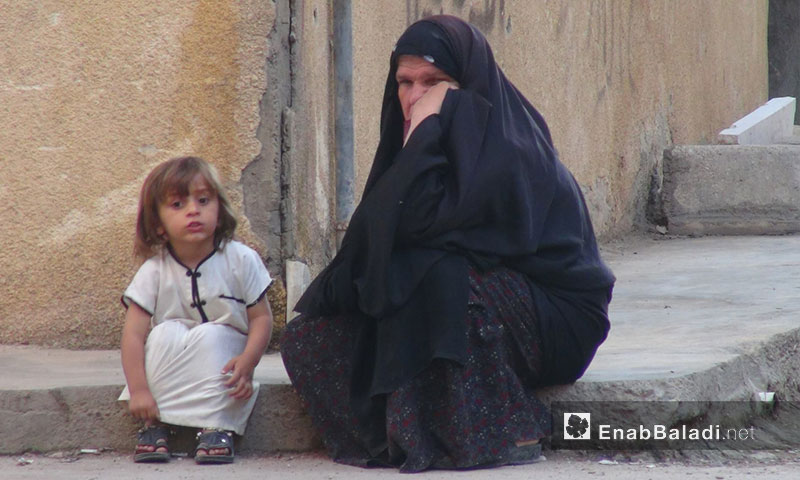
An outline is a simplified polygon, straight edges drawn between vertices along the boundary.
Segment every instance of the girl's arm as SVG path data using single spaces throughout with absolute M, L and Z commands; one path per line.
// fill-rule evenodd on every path
M 270 341 L 272 329 L 272 314 L 270 306 L 265 296 L 256 304 L 247 308 L 249 327 L 248 339 L 243 353 L 229 361 L 222 370 L 223 375 L 232 371 L 232 377 L 224 384 L 232 389 L 230 396 L 239 399 L 247 399 L 253 394 L 252 385 L 254 369 L 261 359 Z
M 131 303 L 127 310 L 125 324 L 123 330 L 121 345 L 121 353 L 123 369 L 130 394 L 129 409 L 132 415 L 136 418 L 142 420 L 149 424 L 158 419 L 159 413 L 156 403 L 149 389 L 145 373 L 144 346 L 150 326 L 150 314 L 134 303 Z

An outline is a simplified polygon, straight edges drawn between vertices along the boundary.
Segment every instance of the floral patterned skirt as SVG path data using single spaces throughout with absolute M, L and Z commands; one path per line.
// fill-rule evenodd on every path
M 356 331 L 361 318 L 345 316 L 327 317 L 301 317 L 289 322 L 282 341 L 282 356 L 292 383 L 306 404 L 312 420 L 331 456 L 338 462 L 362 466 L 386 465 L 399 467 L 402 472 L 413 472 L 433 468 L 466 468 L 517 463 L 520 445 L 550 434 L 550 414 L 532 392 L 539 384 L 542 356 L 539 329 L 527 281 L 523 275 L 508 269 L 500 268 L 482 274 L 470 268 L 470 291 L 467 314 L 468 348 L 466 361 L 463 365 L 449 360 L 436 359 L 421 373 L 395 391 L 387 395 L 385 401 L 385 427 L 387 448 L 378 455 L 370 454 L 360 434 L 350 398 Z

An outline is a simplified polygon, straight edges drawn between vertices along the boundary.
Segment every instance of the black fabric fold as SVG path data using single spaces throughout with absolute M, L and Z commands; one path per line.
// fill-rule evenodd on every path
M 609 329 L 605 311 L 615 277 L 601 260 L 586 206 L 576 180 L 559 160 L 544 119 L 497 67 L 486 39 L 474 27 L 454 17 L 438 16 L 416 22 L 401 36 L 392 55 L 383 100 L 380 141 L 361 201 L 353 215 L 339 251 L 328 267 L 316 277 L 294 309 L 308 315 L 355 314 L 364 320 L 362 337 L 374 343 L 359 349 L 358 356 L 364 370 L 354 376 L 353 397 L 363 399 L 390 392 L 421 370 L 434 358 L 463 359 L 465 345 L 462 325 L 468 296 L 467 261 L 483 269 L 504 265 L 525 274 L 542 299 L 540 315 L 562 334 L 562 343 L 579 345 L 571 371 L 558 371 L 557 361 L 550 378 L 562 380 L 579 376 Z M 395 80 L 398 58 L 406 53 L 428 58 L 459 82 L 460 89 L 448 91 L 439 114 L 422 120 L 403 147 L 403 119 Z M 599 315 L 583 340 L 571 342 L 570 335 L 584 335 L 582 315 Z M 557 310 L 547 298 L 551 290 L 577 309 Z

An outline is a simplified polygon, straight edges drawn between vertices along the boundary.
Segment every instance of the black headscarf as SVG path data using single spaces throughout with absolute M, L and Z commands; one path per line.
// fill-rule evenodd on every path
M 561 297 L 602 291 L 605 303 L 615 278 L 599 258 L 594 234 L 580 189 L 571 174 L 558 160 L 545 120 L 504 75 L 496 64 L 488 42 L 477 29 L 453 16 L 433 16 L 415 23 L 399 39 L 391 57 L 382 108 L 380 141 L 361 201 L 352 218 L 338 254 L 307 290 L 294 309 L 308 315 L 352 314 L 364 318 L 352 391 L 368 395 L 390 392 L 427 366 L 433 357 L 462 361 L 466 348 L 465 314 L 468 295 L 468 261 L 481 270 L 503 265 L 525 274 L 533 286 L 558 290 Z M 403 148 L 403 119 L 395 76 L 400 55 L 422 56 L 456 80 L 461 88 L 447 92 L 439 115 L 432 115 L 418 125 Z

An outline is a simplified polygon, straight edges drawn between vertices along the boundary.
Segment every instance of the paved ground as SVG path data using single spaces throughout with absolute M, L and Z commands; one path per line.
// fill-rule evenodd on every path
M 800 327 L 800 236 L 747 236 L 743 237 L 661 238 L 640 238 L 605 246 L 604 255 L 618 279 L 610 309 L 612 329 L 607 341 L 602 346 L 583 380 L 596 381 L 672 378 L 706 370 L 752 350 L 771 337 Z
M 410 478 L 408 474 L 402 474 L 386 469 L 363 469 L 335 464 L 319 453 L 290 454 L 263 456 L 243 456 L 229 466 L 198 466 L 190 459 L 175 459 L 167 465 L 143 465 L 131 463 L 130 456 L 106 453 L 101 455 L 86 455 L 79 457 L 51 458 L 35 455 L 0 457 L 1 477 L 8 480 L 36 480 L 54 478 L 61 480 L 80 480 L 103 479 L 126 480 L 157 479 L 214 480 L 225 477 L 241 480 L 252 479 L 310 480 L 344 480 Z M 711 455 L 691 459 L 683 458 L 655 459 L 649 455 L 611 457 L 593 454 L 581 455 L 568 452 L 552 452 L 546 461 L 537 464 L 458 472 L 432 471 L 418 474 L 418 478 L 434 480 L 493 480 L 497 479 L 518 480 L 537 478 L 560 480 L 611 478 L 617 480 L 671 480 L 684 477 L 714 480 L 750 480 L 756 478 L 796 478 L 800 463 L 798 453 L 782 454 L 763 452 L 751 455 Z
M 800 236 L 745 236 L 692 238 L 640 237 L 605 245 L 602 253 L 618 278 L 610 311 L 612 329 L 582 381 L 597 382 L 675 378 L 706 370 L 752 351 L 774 336 L 800 327 Z M 0 345 L 0 364 L 5 366 L 6 374 L 0 376 L 0 390 L 22 390 L 74 386 L 120 385 L 124 383 L 118 351 L 84 351 L 48 350 L 35 347 Z M 255 375 L 263 383 L 288 384 L 279 355 L 266 355 Z

